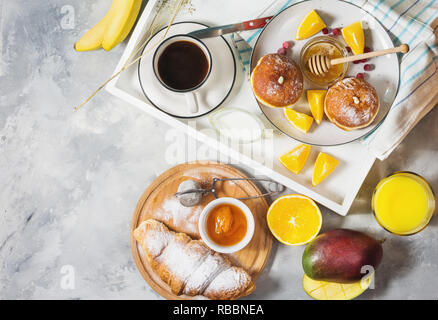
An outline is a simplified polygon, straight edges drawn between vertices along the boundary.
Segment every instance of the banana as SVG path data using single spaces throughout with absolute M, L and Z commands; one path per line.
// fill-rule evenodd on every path
M 117 45 L 124 40 L 129 33 L 135 22 L 141 7 L 142 0 L 114 0 L 117 12 L 108 26 L 105 33 L 102 43 L 102 47 L 107 51 L 111 50 L 113 48 Z
M 102 43 L 107 27 L 111 21 L 116 11 L 115 0 L 111 6 L 104 18 L 92 28 L 83 35 L 80 40 L 76 42 L 74 47 L 78 51 L 87 51 L 94 50 L 98 49 L 102 47 Z
M 83 35 L 81 39 L 75 43 L 75 49 L 78 51 L 86 51 L 98 49 L 102 47 L 107 51 L 109 51 L 125 39 L 131 30 L 137 18 L 141 6 L 142 0 L 113 0 L 110 8 L 104 18 L 91 29 Z

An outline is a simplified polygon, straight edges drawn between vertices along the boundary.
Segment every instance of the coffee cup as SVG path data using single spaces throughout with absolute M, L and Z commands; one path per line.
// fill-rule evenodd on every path
M 200 40 L 188 35 L 174 35 L 162 41 L 155 51 L 152 61 L 154 74 L 163 87 L 172 92 L 183 94 L 185 95 L 187 105 L 189 113 L 197 113 L 199 109 L 196 93 L 205 83 L 210 74 L 212 66 L 212 60 L 211 55 L 206 45 Z

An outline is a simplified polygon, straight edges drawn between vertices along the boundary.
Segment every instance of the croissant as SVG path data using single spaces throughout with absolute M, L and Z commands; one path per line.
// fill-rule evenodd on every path
M 194 296 L 201 295 L 207 298 L 223 300 L 228 299 L 235 299 L 248 294 L 254 290 L 255 286 L 249 274 L 242 268 L 233 266 L 227 257 L 211 250 L 201 240 L 192 240 L 188 235 L 171 231 L 162 223 L 153 219 L 149 219 L 141 223 L 133 232 L 134 237 L 140 245 L 153 269 L 164 282 L 169 285 L 172 292 L 177 295 L 183 295 Z

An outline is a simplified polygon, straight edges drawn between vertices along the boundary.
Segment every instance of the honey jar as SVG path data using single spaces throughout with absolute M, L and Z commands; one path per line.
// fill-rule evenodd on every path
M 331 66 L 327 73 L 320 75 L 316 75 L 310 72 L 307 62 L 312 55 L 324 55 L 331 59 L 346 57 L 348 53 L 343 43 L 342 43 L 333 37 L 325 36 L 320 36 L 311 39 L 310 41 L 305 44 L 301 51 L 300 58 L 301 69 L 305 77 L 311 82 L 321 86 L 329 86 L 341 79 L 345 77 L 348 69 L 348 63 L 340 64 Z

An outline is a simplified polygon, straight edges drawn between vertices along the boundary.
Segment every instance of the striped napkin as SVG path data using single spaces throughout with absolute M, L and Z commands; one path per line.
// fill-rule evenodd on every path
M 349 2 L 358 5 L 376 17 L 387 29 L 393 41 L 395 46 L 405 43 L 409 44 L 411 51 L 402 57 L 400 72 L 400 88 L 393 105 L 383 123 L 374 131 L 362 140 L 372 155 L 381 160 L 386 159 L 390 154 L 401 142 L 412 129 L 438 102 L 438 74 L 437 70 L 438 58 L 438 0 L 346 0 Z M 276 0 L 263 8 L 259 8 L 259 13 L 253 16 L 258 17 L 274 14 L 292 4 L 299 2 L 299 0 Z M 254 44 L 261 30 L 246 32 L 240 34 L 250 46 Z M 245 56 L 241 56 L 242 62 L 249 64 L 249 59 Z M 247 51 L 243 52 L 248 55 Z

